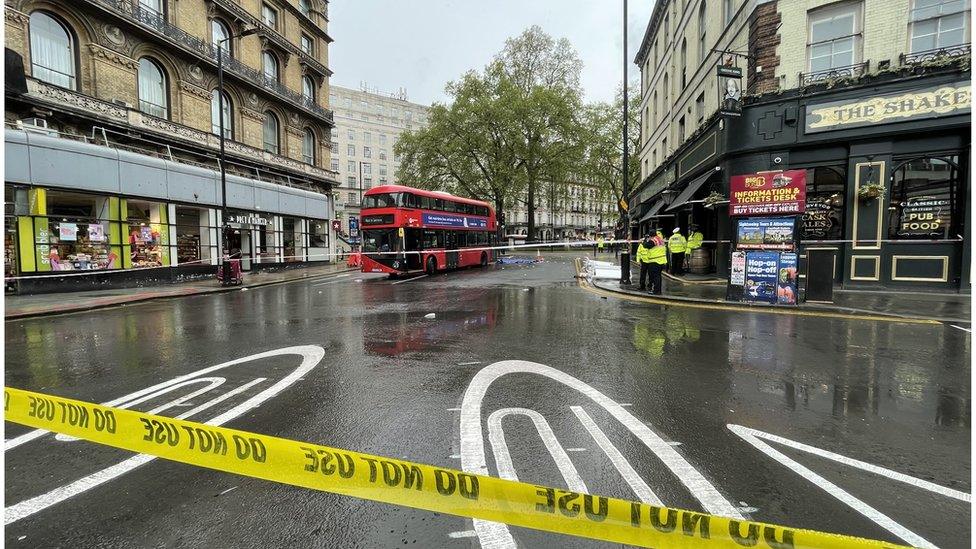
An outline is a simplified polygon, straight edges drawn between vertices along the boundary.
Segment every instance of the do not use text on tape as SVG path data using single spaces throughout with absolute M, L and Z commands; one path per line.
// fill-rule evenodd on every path
M 774 549 L 813 548 L 894 548 L 900 546 L 879 541 L 740 520 L 467 473 L 461 471 L 177 419 L 12 388 L 4 388 L 4 409 L 6 421 L 59 433 L 105 445 L 206 468 L 311 489 L 408 507 L 569 535 L 645 547 L 714 548 L 768 547 Z

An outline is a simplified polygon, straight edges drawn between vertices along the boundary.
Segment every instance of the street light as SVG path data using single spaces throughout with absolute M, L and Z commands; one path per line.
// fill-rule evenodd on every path
M 628 165 L 629 161 L 628 140 L 628 78 L 627 17 L 628 0 L 623 0 L 623 133 L 622 137 L 623 149 L 622 172 L 623 176 L 622 191 L 622 196 L 626 199 L 629 193 L 629 175 Z M 630 253 L 630 247 L 629 240 L 630 232 L 629 203 L 623 212 L 624 241 L 624 247 L 621 253 L 621 271 L 620 284 L 631 284 Z
M 216 41 L 217 53 L 218 82 L 217 91 L 218 95 L 219 125 L 219 156 L 218 154 L 221 183 L 221 207 L 222 235 L 218 242 L 218 257 L 220 258 L 223 277 L 223 285 L 231 285 L 230 275 L 231 271 L 229 257 L 224 261 L 224 254 L 226 243 L 229 237 L 230 230 L 227 213 L 227 197 L 225 158 L 225 126 L 224 115 L 223 44 L 234 38 L 240 38 L 257 33 L 260 28 L 254 27 L 243 31 L 236 35 L 232 34 L 226 38 Z

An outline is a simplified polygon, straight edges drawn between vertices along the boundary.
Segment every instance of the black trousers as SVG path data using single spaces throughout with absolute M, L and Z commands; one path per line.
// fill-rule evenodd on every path
M 650 272 L 650 265 L 652 264 L 642 262 L 639 263 L 640 267 L 640 276 L 639 289 L 642 291 L 647 289 L 647 286 L 645 282 L 648 279 L 652 279 Z
M 685 252 L 679 253 L 671 253 L 671 263 L 669 272 L 674 275 L 683 275 L 683 267 Z
M 650 263 L 649 265 L 650 290 L 652 294 L 659 295 L 663 294 L 662 279 L 662 273 L 664 268 L 664 264 L 654 263 Z

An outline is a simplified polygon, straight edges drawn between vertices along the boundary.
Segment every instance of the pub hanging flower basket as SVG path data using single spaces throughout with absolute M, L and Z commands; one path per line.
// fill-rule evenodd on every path
M 715 207 L 721 204 L 729 202 L 727 197 L 718 192 L 712 191 L 703 201 L 703 206 L 710 209 Z
M 868 202 L 875 199 L 880 199 L 884 197 L 885 189 L 883 185 L 875 183 L 872 184 L 864 185 L 858 187 L 858 198 L 863 202 Z

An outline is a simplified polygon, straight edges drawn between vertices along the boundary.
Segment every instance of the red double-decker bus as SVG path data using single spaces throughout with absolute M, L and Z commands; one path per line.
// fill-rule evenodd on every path
M 386 272 L 393 276 L 423 271 L 429 274 L 444 270 L 473 266 L 486 266 L 493 258 L 492 250 L 488 249 L 495 241 L 496 223 L 495 212 L 487 203 L 454 196 L 448 193 L 422 190 L 404 186 L 385 185 L 371 188 L 364 195 L 360 218 L 362 237 L 362 272 Z

